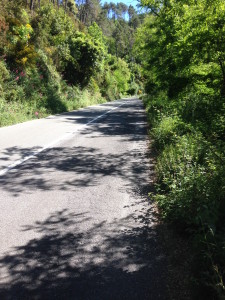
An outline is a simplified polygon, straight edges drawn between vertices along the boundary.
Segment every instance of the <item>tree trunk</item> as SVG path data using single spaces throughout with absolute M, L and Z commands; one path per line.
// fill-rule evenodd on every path
M 34 0 L 30 0 L 30 10 L 33 11 L 34 7 Z
M 219 63 L 222 73 L 222 79 L 221 94 L 224 98 L 225 96 L 225 72 L 224 65 L 222 61 L 223 60 L 219 58 Z

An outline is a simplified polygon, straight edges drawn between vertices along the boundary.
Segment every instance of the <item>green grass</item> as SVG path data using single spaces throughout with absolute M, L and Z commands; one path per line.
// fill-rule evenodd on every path
M 46 107 L 45 100 L 44 98 L 42 102 L 33 100 L 34 101 L 12 101 L 8 102 L 4 99 L 0 99 L 0 127 L 7 126 L 23 122 L 30 120 L 39 118 L 43 118 L 51 114 L 58 113 L 75 110 L 81 108 L 95 104 L 99 104 L 107 101 L 99 94 L 92 94 L 87 90 L 80 91 L 76 90 L 68 94 L 66 98 L 64 97 L 58 100 L 58 106 L 52 109 L 50 105 Z M 55 102 L 53 105 L 57 103 Z M 43 103 L 43 107 L 41 104 Z

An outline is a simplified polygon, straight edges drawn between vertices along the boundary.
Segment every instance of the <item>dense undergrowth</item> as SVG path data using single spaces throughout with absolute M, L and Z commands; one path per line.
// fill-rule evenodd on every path
M 45 79 L 42 72 L 35 68 L 25 70 L 27 72 L 16 69 L 14 73 L 8 71 L 4 62 L 0 62 L 1 67 L 8 76 L 5 80 L 2 80 L 1 89 L 2 93 L 0 97 L 0 126 L 12 125 L 13 124 L 31 119 L 44 117 L 50 114 L 73 110 L 96 103 L 101 103 L 106 100 L 101 96 L 100 92 L 94 92 L 87 88 L 83 89 L 83 90 L 75 86 L 69 86 L 59 75 L 56 71 L 47 69 L 44 76 L 49 77 Z
M 75 109 L 96 103 L 101 103 L 108 100 L 113 100 L 124 95 L 137 93 L 141 88 L 141 79 L 139 73 L 139 66 L 128 57 L 123 58 L 124 52 L 120 56 L 108 46 L 117 43 L 113 36 L 106 38 L 97 22 L 101 23 L 104 19 L 100 17 L 101 4 L 97 6 L 99 13 L 94 20 L 91 13 L 86 23 L 81 22 L 77 10 L 91 9 L 87 7 L 77 7 L 74 1 L 50 1 L 46 0 L 36 1 L 20 1 L 2 0 L 0 10 L 0 126 L 10 125 L 30 119 L 43 117 L 47 115 Z M 118 19 L 107 19 L 110 26 L 114 28 L 118 22 L 123 22 L 130 29 L 128 22 L 122 18 Z M 113 28 L 109 34 L 113 33 Z
M 151 128 L 150 132 L 157 155 L 156 169 L 157 177 L 156 193 L 153 197 L 157 202 L 164 218 L 173 224 L 182 235 L 187 234 L 192 240 L 195 255 L 193 259 L 193 278 L 190 278 L 194 286 L 193 299 L 225 299 L 225 153 L 225 130 L 224 61 L 225 6 L 223 1 L 174 1 L 143 1 L 150 9 L 150 13 L 137 35 L 137 44 L 136 48 L 142 60 L 143 71 L 146 79 L 146 90 L 148 94 L 144 99 Z
M 224 152 L 225 148 L 224 143 L 220 138 L 219 133 L 214 131 L 213 125 L 209 126 L 211 122 L 215 122 L 215 114 L 210 121 L 207 117 L 206 126 L 212 128 L 211 132 L 203 130 L 204 126 L 204 119 L 203 112 L 199 113 L 199 118 L 203 121 L 194 122 L 190 119 L 186 117 L 186 108 L 181 97 L 175 101 L 166 99 L 168 96 L 158 95 L 153 97 L 146 97 L 145 102 L 148 114 L 148 119 L 151 126 L 150 134 L 153 139 L 154 147 L 157 152 L 157 160 L 156 164 L 157 182 L 156 188 L 157 192 L 153 197 L 157 202 L 164 218 L 170 221 L 181 234 L 186 234 L 193 237 L 193 245 L 196 255 L 193 262 L 193 280 L 196 295 L 196 299 L 222 299 L 225 291 L 224 281 L 225 275 L 225 228 L 224 224 L 225 216 L 225 195 L 224 182 L 225 184 Z M 217 109 L 216 113 L 219 120 L 224 114 L 223 110 L 220 111 L 220 115 Z M 219 101 L 220 95 L 214 99 L 210 100 Z

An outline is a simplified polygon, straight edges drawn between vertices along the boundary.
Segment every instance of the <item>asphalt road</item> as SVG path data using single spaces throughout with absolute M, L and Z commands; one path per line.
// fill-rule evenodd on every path
M 152 205 L 148 199 L 147 194 L 152 188 L 151 174 L 152 162 L 148 152 L 147 128 L 145 114 L 141 101 L 136 99 L 122 100 L 39 120 L 32 121 L 0 129 L 0 275 L 0 299 L 15 300 L 37 299 L 106 300 L 123 300 L 168 299 L 166 291 L 166 258 L 162 249 L 158 232 L 160 228 Z

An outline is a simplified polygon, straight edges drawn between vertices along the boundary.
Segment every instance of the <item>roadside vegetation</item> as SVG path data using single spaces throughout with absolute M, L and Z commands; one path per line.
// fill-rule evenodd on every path
M 101 103 L 107 100 L 113 100 L 127 94 L 135 94 L 142 89 L 142 79 L 140 75 L 140 68 L 136 63 L 130 50 L 133 43 L 136 29 L 141 22 L 141 18 L 132 6 L 128 7 L 122 3 L 116 4 L 106 4 L 102 7 L 99 1 L 76 1 L 22 0 L 15 1 L 7 0 L 1 0 L 0 13 L 0 126 L 8 125 L 34 118 L 44 117 L 49 114 L 58 113 L 75 109 L 96 103 Z
M 100 4 L 100 0 L 57 0 L 1 0 L 0 11 L 0 126 L 10 125 L 30 119 L 43 117 L 50 114 L 68 111 L 89 105 L 115 99 L 125 95 L 133 95 L 143 92 L 143 80 L 146 95 L 144 99 L 151 128 L 150 132 L 157 155 L 156 169 L 157 177 L 156 193 L 152 196 L 157 202 L 163 217 L 177 228 L 179 232 L 192 240 L 195 256 L 193 260 L 193 276 L 191 280 L 195 288 L 193 299 L 225 299 L 225 124 L 225 2 L 221 0 L 141 0 L 141 4 L 147 13 L 137 14 L 133 6 L 127 6 L 122 3 L 115 4 L 111 3 Z
M 150 134 L 153 139 L 154 145 L 157 155 L 156 169 L 157 177 L 157 192 L 153 197 L 157 202 L 164 218 L 175 226 L 180 233 L 192 239 L 195 256 L 193 260 L 193 278 L 190 278 L 195 288 L 194 299 L 225 299 L 225 166 L 225 48 L 225 3 L 221 0 L 207 1 L 177 0 L 142 0 L 142 5 L 146 7 L 149 11 L 142 26 L 138 29 L 135 47 L 135 52 L 142 66 L 147 96 L 144 99 L 148 115 L 148 120 L 151 126 Z

